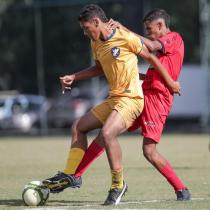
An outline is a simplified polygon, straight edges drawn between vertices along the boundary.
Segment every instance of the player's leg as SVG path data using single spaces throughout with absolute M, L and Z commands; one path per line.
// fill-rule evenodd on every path
M 100 132 L 99 134 L 92 142 L 89 146 L 85 153 L 85 154 L 81 162 L 77 168 L 75 173 L 74 175 L 75 177 L 79 177 L 82 176 L 87 169 L 94 160 L 101 155 L 104 151 L 105 146 L 102 140 Z
M 143 144 L 143 152 L 146 159 L 166 178 L 170 185 L 174 188 L 177 195 L 177 200 L 190 200 L 190 194 L 188 190 L 185 190 L 186 188 L 176 174 L 172 168 L 167 160 L 157 151 L 156 146 L 160 140 L 162 133 L 163 128 L 170 108 L 168 108 L 168 98 L 167 98 L 158 92 L 153 91 L 145 93 L 145 106 L 143 111 L 141 115 L 141 119 L 142 133 L 144 137 Z
M 101 131 L 99 140 L 102 140 L 102 144 L 105 148 L 111 171 L 112 181 L 111 188 L 109 192 L 108 196 L 104 203 L 106 205 L 118 204 L 125 193 L 127 189 L 127 185 L 124 181 L 123 175 L 122 156 L 121 148 L 118 141 L 117 137 L 126 130 L 128 129 L 133 122 L 140 114 L 143 108 L 143 99 L 131 99 L 124 97 L 118 99 L 114 98 L 111 102 L 113 110 L 107 119 Z
M 104 205 L 108 205 L 117 204 L 120 202 L 121 198 L 127 190 L 127 186 L 123 178 L 122 154 L 121 148 L 119 143 L 117 139 L 118 135 L 126 130 L 126 126 L 124 120 L 120 114 L 115 110 L 113 110 L 109 116 L 101 131 L 99 136 L 102 144 L 105 148 L 111 171 L 112 181 L 111 188 L 109 192 L 108 196 L 104 203 Z
M 92 112 L 88 112 L 87 114 L 80 119 L 75 121 L 74 125 L 73 123 L 71 134 L 72 132 L 71 145 L 67 161 L 66 166 L 64 172 L 67 174 L 74 174 L 83 157 L 88 146 L 87 137 L 86 133 L 97 128 L 101 128 L 102 127 L 102 123 L 94 116 Z
M 99 134 L 92 142 L 89 146 L 85 153 L 85 154 L 74 175 L 75 177 L 79 177 L 83 175 L 83 174 L 87 169 L 92 162 L 99 156 L 104 152 L 104 145 L 103 147 L 101 143 L 100 145 Z M 107 118 L 111 112 L 112 110 L 112 108 L 110 104 L 110 99 L 107 99 L 102 103 L 91 109 L 92 114 L 103 124 L 104 124 Z
M 118 171 L 120 169 L 122 169 L 122 154 L 120 145 L 118 141 L 117 137 L 126 130 L 126 126 L 124 120 L 118 111 L 114 110 L 113 110 L 109 116 L 100 133 L 100 139 L 103 141 L 100 143 L 104 144 L 103 146 L 105 147 L 109 163 L 111 171 L 112 170 Z
M 87 132 L 97 128 L 101 128 L 102 124 L 91 112 L 88 112 L 88 113 L 78 120 L 77 120 L 73 123 L 72 130 L 72 136 L 71 145 L 68 156 L 66 166 L 64 170 L 64 172 L 60 172 L 54 176 L 50 178 L 44 180 L 43 183 L 48 186 L 51 190 L 51 192 L 55 192 L 53 193 L 59 192 L 68 187 L 73 187 L 71 188 L 80 187 L 81 185 L 81 179 L 80 177 L 78 178 L 71 175 L 75 173 L 76 169 L 82 160 L 84 155 L 87 148 L 87 138 L 86 136 Z
M 177 195 L 177 200 L 190 200 L 191 195 L 190 195 L 189 191 L 184 185 L 175 172 L 168 161 L 157 151 L 156 146 L 157 142 L 153 141 L 153 140 L 148 138 L 144 138 L 143 143 L 143 153 L 145 157 L 161 174 L 166 178 L 169 183 L 174 189 Z

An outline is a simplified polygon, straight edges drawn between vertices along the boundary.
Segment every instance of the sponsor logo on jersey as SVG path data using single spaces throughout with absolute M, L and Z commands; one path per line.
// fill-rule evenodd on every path
M 151 121 L 146 121 L 144 122 L 145 126 L 154 127 L 155 127 L 155 123 Z

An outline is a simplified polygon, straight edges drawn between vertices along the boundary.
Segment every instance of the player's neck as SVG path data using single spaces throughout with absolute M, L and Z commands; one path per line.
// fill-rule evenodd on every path
M 170 29 L 168 28 L 166 28 L 162 31 L 161 36 L 163 36 L 169 33 L 170 31 Z
M 172 31 L 168 28 L 166 28 L 166 34 L 170 32 Z
M 111 37 L 113 33 L 113 29 L 109 28 L 108 28 L 106 23 L 105 22 L 101 29 L 101 33 L 100 38 L 102 41 L 106 41 L 107 40 Z

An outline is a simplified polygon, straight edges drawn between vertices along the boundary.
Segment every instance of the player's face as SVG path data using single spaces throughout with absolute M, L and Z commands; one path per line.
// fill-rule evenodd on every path
M 146 34 L 149 39 L 154 40 L 158 39 L 161 36 L 162 32 L 162 28 L 160 22 L 156 20 L 152 21 L 146 21 L 144 24 L 146 30 Z
M 88 36 L 91 40 L 95 40 L 99 39 L 100 34 L 99 27 L 98 28 L 94 21 L 85 21 L 87 22 L 82 21 L 81 23 L 80 21 L 80 26 L 83 30 L 85 36 Z

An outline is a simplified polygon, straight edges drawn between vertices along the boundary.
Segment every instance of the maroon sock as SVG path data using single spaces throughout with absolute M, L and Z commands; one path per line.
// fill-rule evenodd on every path
M 104 148 L 103 148 L 99 145 L 97 144 L 95 140 L 89 145 L 89 146 L 85 153 L 81 162 L 77 168 L 75 174 L 73 174 L 77 177 L 82 176 L 83 174 L 87 169 L 92 162 L 99 156 L 104 152 Z
M 185 187 L 174 171 L 169 162 L 167 162 L 165 166 L 162 168 L 160 170 L 161 173 L 173 187 L 176 192 L 179 190 L 184 189 L 185 189 Z

